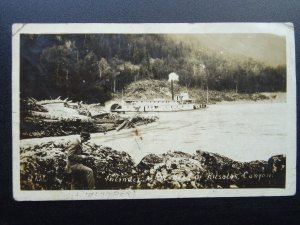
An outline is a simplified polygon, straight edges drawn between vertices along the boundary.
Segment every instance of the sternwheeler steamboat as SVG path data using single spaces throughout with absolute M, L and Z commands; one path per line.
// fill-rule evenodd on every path
M 181 95 L 174 96 L 173 80 L 171 78 L 170 83 L 171 81 L 171 87 L 172 99 L 168 100 L 167 99 L 139 100 L 131 100 L 133 99 L 122 100 L 121 102 L 113 104 L 111 107 L 111 111 L 114 112 L 160 112 L 181 111 L 194 110 L 202 108 L 206 108 L 206 104 L 202 104 L 198 103 L 195 99 L 190 98 L 188 93 L 186 92 L 179 94 Z

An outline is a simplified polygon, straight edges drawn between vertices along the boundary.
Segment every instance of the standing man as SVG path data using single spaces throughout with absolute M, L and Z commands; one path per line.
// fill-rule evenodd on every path
M 80 135 L 80 139 L 77 139 L 72 143 L 70 145 L 67 149 L 68 158 L 67 159 L 67 167 L 68 172 L 72 173 L 72 179 L 71 188 L 72 190 L 79 189 L 86 189 L 91 190 L 95 189 L 95 182 L 94 178 L 93 171 L 92 169 L 88 167 L 83 165 L 82 162 L 85 159 L 90 157 L 83 154 L 82 145 L 86 141 L 90 140 L 90 133 L 85 131 L 83 131 Z

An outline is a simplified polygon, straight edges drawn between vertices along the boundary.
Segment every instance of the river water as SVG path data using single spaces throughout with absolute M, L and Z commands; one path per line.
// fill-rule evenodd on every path
M 114 149 L 128 152 L 134 159 L 137 163 L 144 156 L 151 153 L 163 153 L 169 151 L 180 151 L 192 153 L 199 149 L 210 152 L 221 154 L 235 160 L 241 161 L 266 160 L 270 157 L 277 154 L 285 154 L 287 149 L 287 129 L 286 125 L 287 113 L 286 103 L 254 103 L 229 104 L 223 104 L 211 105 L 207 108 L 193 111 L 154 113 L 150 114 L 159 116 L 159 121 L 148 125 L 142 126 L 137 128 L 138 133 L 133 129 L 125 129 L 118 132 L 116 131 L 105 134 L 99 134 L 92 136 L 92 141 L 99 144 L 111 147 Z

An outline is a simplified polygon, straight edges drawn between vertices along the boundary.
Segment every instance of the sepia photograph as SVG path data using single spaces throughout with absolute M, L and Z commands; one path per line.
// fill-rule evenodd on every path
M 296 93 L 294 31 L 293 25 L 286 23 L 231 23 L 218 24 L 15 24 L 12 29 L 13 41 L 13 165 L 14 199 L 19 200 L 58 200 L 211 197 L 258 196 L 282 196 L 295 194 L 296 186 Z

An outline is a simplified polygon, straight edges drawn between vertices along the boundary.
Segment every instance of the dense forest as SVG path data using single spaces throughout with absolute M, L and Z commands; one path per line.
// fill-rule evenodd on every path
M 174 72 L 179 75 L 179 83 L 187 87 L 224 91 L 233 90 L 240 93 L 271 92 L 276 91 L 286 91 L 286 65 L 274 67 L 269 66 L 250 58 L 241 58 L 228 56 L 210 50 L 204 46 L 196 46 L 192 43 L 175 41 L 170 35 L 154 34 L 91 34 L 37 35 L 21 34 L 20 60 L 21 97 L 34 97 L 38 99 L 46 99 L 60 97 L 76 100 L 82 100 L 88 102 L 104 102 L 110 99 L 112 93 L 120 91 L 128 84 L 137 80 L 150 79 L 167 80 L 169 73 Z

